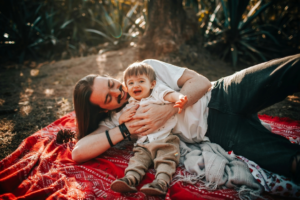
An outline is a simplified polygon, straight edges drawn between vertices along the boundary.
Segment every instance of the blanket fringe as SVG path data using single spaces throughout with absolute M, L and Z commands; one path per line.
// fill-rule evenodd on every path
M 242 186 L 238 191 L 239 198 L 242 200 L 250 200 L 259 198 L 260 199 L 267 200 L 264 197 L 256 193 L 252 190 L 244 186 Z
M 188 153 L 189 153 L 189 150 L 184 148 L 180 148 L 180 156 L 183 157 Z
M 199 176 L 197 176 L 193 174 L 188 174 L 187 172 L 183 172 L 183 174 L 179 174 L 174 176 L 171 185 L 173 185 L 177 182 L 182 182 L 194 185 L 199 182 L 205 184 L 203 185 L 198 186 L 199 189 L 203 189 L 211 191 L 214 190 L 218 189 L 218 187 L 217 183 L 209 182 L 205 181 L 205 176 L 204 174 Z M 242 200 L 250 200 L 257 199 L 257 198 L 265 200 L 265 198 L 257 193 L 251 189 L 248 188 L 244 186 L 242 186 L 238 189 L 240 190 L 237 190 L 239 198 Z
M 205 187 L 204 187 L 200 189 L 212 190 L 216 190 L 218 187 L 217 183 L 211 182 L 207 182 L 209 183 L 205 183 Z
M 183 172 L 183 174 L 179 174 L 174 176 L 172 180 L 172 185 L 175 184 L 175 183 L 180 181 L 185 183 L 189 183 L 194 185 L 198 182 L 200 182 L 204 183 L 201 179 L 205 178 L 205 175 L 201 176 L 197 176 L 192 174 L 188 174 L 187 172 Z
M 183 172 L 183 174 L 179 174 L 175 176 L 174 177 L 172 181 L 172 185 L 173 185 L 177 182 L 182 181 L 180 182 L 188 183 L 194 185 L 199 182 L 205 184 L 198 187 L 199 189 L 212 190 L 216 190 L 218 186 L 217 183 L 209 182 L 205 181 L 205 174 L 198 176 L 191 174 L 186 173 L 188 172 Z

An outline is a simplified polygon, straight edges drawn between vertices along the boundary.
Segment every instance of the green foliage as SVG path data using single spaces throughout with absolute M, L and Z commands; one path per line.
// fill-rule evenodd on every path
M 204 35 L 205 39 L 205 46 L 213 52 L 220 55 L 223 58 L 231 58 L 234 67 L 238 61 L 238 60 L 246 63 L 250 60 L 256 62 L 265 61 L 272 58 L 286 55 L 296 51 L 291 51 L 292 48 L 288 45 L 287 38 L 288 33 L 282 34 L 283 29 L 291 19 L 287 14 L 287 12 L 282 12 L 279 1 L 275 0 L 265 2 L 262 0 L 245 0 L 241 1 L 237 0 L 218 0 L 219 3 L 211 14 L 208 22 L 205 27 L 205 31 Z M 299 31 L 294 33 L 296 38 L 299 38 Z M 273 11 L 277 9 L 277 14 Z M 277 16 L 281 14 L 281 18 Z M 296 28 L 289 27 L 294 30 Z
M 115 1 L 75 0 L 39 0 L 35 1 L 25 0 L 21 1 L 13 0 L 8 1 L 3 1 L 1 4 L 0 19 L 1 24 L 0 31 L 0 58 L 2 61 L 17 60 L 22 63 L 24 59 L 60 59 L 63 52 L 69 57 L 83 55 L 87 52 L 86 48 L 106 42 L 116 45 L 137 36 L 140 32 L 144 31 L 145 25 L 145 13 L 143 13 L 144 4 L 139 1 L 135 2 L 123 1 L 113 0 Z
M 147 0 L 37 0 L 33 1 L 27 0 L 9 0 L 0 2 L 0 57 L 1 63 L 8 61 L 17 61 L 21 63 L 26 59 L 56 59 L 87 55 L 89 47 L 96 47 L 100 44 L 109 43 L 110 48 L 125 42 L 129 42 L 145 31 L 147 20 Z M 258 62 L 281 56 L 288 55 L 299 52 L 300 46 L 300 0 L 294 0 L 190 0 L 183 0 L 185 7 L 192 7 L 197 13 L 200 31 L 204 37 L 206 47 L 223 58 L 232 60 L 235 67 L 238 61 L 247 62 L 251 60 Z

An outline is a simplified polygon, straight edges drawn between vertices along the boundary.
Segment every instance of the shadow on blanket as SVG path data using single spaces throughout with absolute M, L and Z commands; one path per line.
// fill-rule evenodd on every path
M 124 175 L 124 170 L 127 166 L 129 159 L 133 154 L 132 149 L 133 144 L 128 141 L 123 141 L 107 151 L 103 155 L 82 164 L 75 163 L 71 158 L 71 152 L 75 145 L 72 141 L 65 144 L 60 144 L 56 143 L 56 135 L 59 130 L 68 129 L 75 131 L 75 119 L 74 111 L 27 138 L 20 145 L 17 150 L 0 162 L 0 199 L 119 199 L 148 199 L 143 193 L 139 192 L 132 194 L 120 194 L 110 190 L 110 185 L 115 179 Z M 187 184 L 182 181 L 178 182 L 173 181 L 164 200 L 165 199 L 239 199 L 237 192 L 231 189 L 224 189 L 211 191 L 209 190 L 200 189 L 203 183 Z M 300 141 L 300 123 L 283 120 L 283 123 L 279 118 L 273 119 L 265 116 L 264 120 L 271 124 L 275 131 L 288 134 L 283 136 L 292 137 L 296 141 Z M 274 189 L 274 194 L 285 195 L 292 197 L 300 196 L 300 191 L 296 191 L 293 185 L 275 185 L 277 178 L 280 182 L 283 178 L 271 173 L 267 175 L 276 178 L 275 181 L 267 184 Z M 154 169 L 149 169 L 138 189 L 147 183 L 153 182 L 155 172 Z M 182 166 L 178 166 L 176 175 L 190 174 Z M 277 197 L 264 193 L 264 198 L 269 199 L 276 199 Z M 164 199 L 159 197 L 151 197 L 151 199 Z M 281 130 L 280 125 L 284 125 Z

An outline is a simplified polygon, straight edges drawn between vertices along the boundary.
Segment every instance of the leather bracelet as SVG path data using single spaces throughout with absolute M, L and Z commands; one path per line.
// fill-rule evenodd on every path
M 125 140 L 126 138 L 126 137 L 123 130 L 121 126 L 120 125 L 118 126 L 122 135 Z
M 110 137 L 108 130 L 105 131 L 107 139 L 111 147 L 113 147 L 113 144 Z
M 120 130 L 125 140 L 126 137 L 127 138 L 131 141 L 130 135 L 131 135 L 125 124 L 125 123 L 121 124 L 120 123 L 119 128 Z
M 128 138 L 131 142 L 130 134 L 131 135 L 125 124 L 123 124 L 125 123 L 121 124 L 120 123 L 119 128 L 124 138 Z

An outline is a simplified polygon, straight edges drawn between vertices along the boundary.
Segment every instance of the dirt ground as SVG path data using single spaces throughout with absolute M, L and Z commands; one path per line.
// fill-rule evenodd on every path
M 1 160 L 16 149 L 23 139 L 34 133 L 69 112 L 73 111 L 72 98 L 73 87 L 78 80 L 86 75 L 94 73 L 99 74 L 108 74 L 118 79 L 121 79 L 123 70 L 131 63 L 138 60 L 138 50 L 135 46 L 105 53 L 104 54 L 70 59 L 57 62 L 53 61 L 42 63 L 29 62 L 24 65 L 13 64 L 0 68 L 0 158 Z M 185 54 L 181 52 L 175 53 L 168 56 L 157 58 L 163 61 L 194 70 L 207 77 L 212 81 L 231 74 L 235 72 L 230 64 L 223 61 L 211 55 L 202 48 L 194 48 L 192 53 Z M 300 92 L 288 97 L 283 101 L 261 111 L 260 114 L 267 114 L 273 116 L 288 117 L 295 120 L 300 120 Z M 247 66 L 241 66 L 235 70 L 239 70 Z M 186 46 L 185 48 L 193 49 L 192 47 Z

